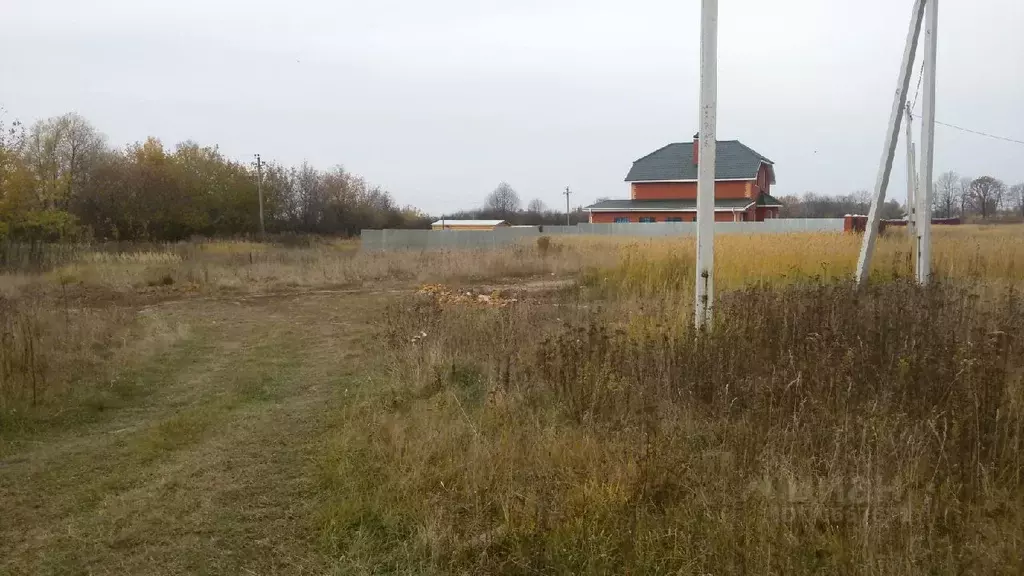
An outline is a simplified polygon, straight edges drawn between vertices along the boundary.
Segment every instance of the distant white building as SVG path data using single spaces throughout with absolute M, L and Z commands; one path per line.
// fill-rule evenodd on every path
M 509 227 L 508 221 L 502 220 L 464 220 L 442 219 L 432 223 L 432 230 L 493 230 L 499 227 Z

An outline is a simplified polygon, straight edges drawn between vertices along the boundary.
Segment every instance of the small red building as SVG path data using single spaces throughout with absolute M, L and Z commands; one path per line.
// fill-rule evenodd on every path
M 627 200 L 605 200 L 588 207 L 591 223 L 664 222 L 691 222 L 696 220 L 697 176 L 699 135 L 695 135 L 692 142 L 670 144 L 635 161 L 625 180 L 631 184 L 631 198 Z M 716 154 L 715 221 L 760 221 L 777 217 L 782 204 L 770 195 L 770 188 L 776 182 L 773 162 L 738 141 L 718 141 Z

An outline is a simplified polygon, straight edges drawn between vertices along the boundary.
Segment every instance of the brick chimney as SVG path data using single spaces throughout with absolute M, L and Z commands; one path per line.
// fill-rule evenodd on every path
M 699 160 L 699 149 L 700 145 L 699 144 L 700 137 L 699 132 L 694 134 L 693 139 L 693 161 L 694 165 L 697 165 Z

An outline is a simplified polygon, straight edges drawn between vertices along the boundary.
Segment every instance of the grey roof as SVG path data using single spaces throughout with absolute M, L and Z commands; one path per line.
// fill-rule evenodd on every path
M 585 208 L 586 210 L 597 211 L 689 211 L 696 210 L 696 199 L 680 199 L 678 200 L 605 200 Z M 743 209 L 753 204 L 754 200 L 747 198 L 737 199 L 716 199 L 715 204 L 715 210 L 724 210 Z
M 780 207 L 785 206 L 780 201 L 769 194 L 762 191 L 757 200 L 757 206 L 774 207 Z
M 635 161 L 624 181 L 630 182 L 681 180 L 697 180 L 697 165 L 693 160 L 693 142 L 672 143 Z M 776 183 L 773 164 L 770 160 L 738 141 L 717 141 L 716 158 L 716 180 L 745 179 L 756 179 L 761 163 L 767 163 L 772 182 Z

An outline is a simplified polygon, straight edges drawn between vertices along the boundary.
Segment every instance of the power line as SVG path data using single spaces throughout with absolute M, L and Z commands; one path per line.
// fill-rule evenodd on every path
M 924 61 L 922 60 L 921 68 L 919 70 L 917 87 L 914 95 L 913 103 L 909 105 L 909 111 L 912 112 L 916 106 L 919 95 L 924 73 Z
M 935 123 L 944 126 L 958 130 L 990 138 L 1009 142 L 1024 145 L 1024 141 L 1002 136 L 1000 136 L 970 129 L 936 120 Z
M 1024 145 L 1024 141 L 1006 137 L 991 134 L 946 123 L 936 120 L 935 123 L 947 127 L 981 136 L 1009 142 Z M 913 122 L 913 112 L 916 106 L 918 100 L 923 79 L 924 69 L 925 64 L 923 60 L 918 75 L 918 80 L 913 101 L 907 103 L 907 111 L 908 122 Z
M 1024 145 L 1024 141 L 1002 136 L 995 135 L 975 130 L 970 129 L 936 120 L 934 123 L 947 127 L 981 136 L 1008 142 Z M 919 72 L 917 86 L 914 97 L 912 102 L 908 102 L 906 111 L 908 122 L 913 122 L 913 113 L 917 103 L 923 78 L 924 68 L 924 61 Z

